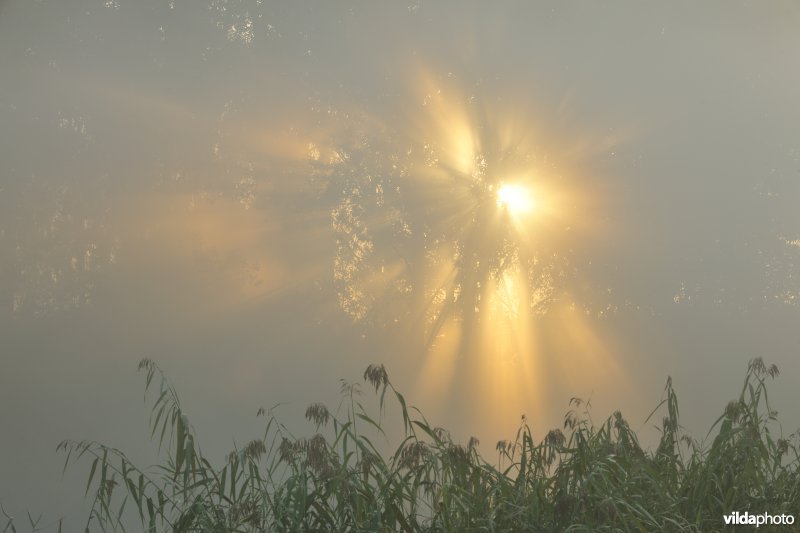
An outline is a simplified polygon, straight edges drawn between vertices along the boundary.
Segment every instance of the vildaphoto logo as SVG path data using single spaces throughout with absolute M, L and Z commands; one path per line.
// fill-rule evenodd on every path
M 768 513 L 756 514 L 752 514 L 748 512 L 741 513 L 737 511 L 724 516 L 725 525 L 754 525 L 758 527 L 762 525 L 792 525 L 796 522 L 794 515 L 788 514 L 780 514 L 772 515 Z

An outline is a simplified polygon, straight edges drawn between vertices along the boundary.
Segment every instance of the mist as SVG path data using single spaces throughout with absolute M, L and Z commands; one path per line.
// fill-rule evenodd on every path
M 486 450 L 515 431 L 524 413 L 537 436 L 561 425 L 571 397 L 590 399 L 598 420 L 620 408 L 636 430 L 650 431 L 645 418 L 658 403 L 668 375 L 673 379 L 687 430 L 702 438 L 729 399 L 737 395 L 748 360 L 760 356 L 782 370 L 770 394 L 788 434 L 798 427 L 800 318 L 800 72 L 797 68 L 800 10 L 795 2 L 627 4 L 429 2 L 363 3 L 149 0 L 5 1 L 0 4 L 0 500 L 12 513 L 39 512 L 77 524 L 84 514 L 83 473 L 64 467 L 56 446 L 61 439 L 93 439 L 121 448 L 147 465 L 154 455 L 137 364 L 143 356 L 156 360 L 175 385 L 209 455 L 222 459 L 234 444 L 259 435 L 258 408 L 280 404 L 279 417 L 302 432 L 305 405 L 339 402 L 339 380 L 359 381 L 368 363 L 384 364 L 394 385 L 433 422 L 463 440 L 476 435 Z M 518 210 L 496 198 L 506 182 L 526 188 L 533 206 Z

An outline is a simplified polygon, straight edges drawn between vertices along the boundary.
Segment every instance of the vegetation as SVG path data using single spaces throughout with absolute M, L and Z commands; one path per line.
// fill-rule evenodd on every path
M 261 410 L 266 425 L 264 437 L 230 453 L 223 465 L 215 466 L 204 457 L 176 393 L 155 363 L 145 358 L 138 367 L 146 373 L 146 390 L 158 389 L 151 415 L 151 434 L 163 448 L 164 460 L 154 470 L 140 470 L 120 451 L 95 442 L 63 442 L 57 447 L 66 453 L 65 468 L 76 460 L 90 461 L 86 492 L 93 502 L 86 530 L 197 531 L 610 531 L 712 531 L 724 529 L 723 515 L 736 511 L 800 514 L 800 451 L 797 432 L 788 438 L 775 436 L 776 414 L 769 405 L 766 382 L 779 372 L 759 359 L 750 362 L 741 392 L 709 430 L 710 446 L 703 445 L 681 432 L 677 397 L 668 378 L 663 399 L 649 418 L 661 413 L 660 439 L 655 450 L 645 450 L 619 411 L 599 426 L 591 424 L 586 404 L 574 398 L 563 429 L 554 429 L 537 443 L 524 418 L 514 441 L 497 442 L 497 461 L 480 456 L 476 439 L 458 445 L 443 428 L 432 427 L 416 409 L 409 409 L 403 396 L 393 387 L 383 366 L 369 365 L 363 379 L 375 392 L 380 416 L 372 417 L 359 401 L 359 385 L 342 382 L 342 402 L 338 416 L 319 403 L 308 406 L 306 417 L 318 431 L 312 438 L 295 438 L 272 415 Z M 381 435 L 386 400 L 399 403 L 404 437 L 392 453 L 380 453 L 369 436 Z M 142 525 L 124 524 L 133 512 Z M 16 531 L 10 520 L 5 530 Z

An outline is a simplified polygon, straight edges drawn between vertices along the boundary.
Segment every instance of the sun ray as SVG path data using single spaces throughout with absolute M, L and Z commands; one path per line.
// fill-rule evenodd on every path
M 308 166 L 313 188 L 329 205 L 329 226 L 335 239 L 332 286 L 340 309 L 361 328 L 386 331 L 397 342 L 386 352 L 401 357 L 419 353 L 418 387 L 424 396 L 490 414 L 493 407 L 527 405 L 528 415 L 543 416 L 553 408 L 547 405 L 547 391 L 580 364 L 602 369 L 611 352 L 598 349 L 604 338 L 593 332 L 595 323 L 555 312 L 575 280 L 574 251 L 601 234 L 598 207 L 604 199 L 575 164 L 591 143 L 584 138 L 572 140 L 559 133 L 544 136 L 542 124 L 551 118 L 499 98 L 482 98 L 482 91 L 468 90 L 455 78 L 438 76 L 429 71 L 419 75 L 407 109 L 390 123 L 360 110 L 339 110 L 323 115 L 306 134 L 292 133 L 288 157 Z M 555 344 L 560 354 L 575 352 L 573 357 L 552 360 Z M 281 144 L 265 134 L 266 145 Z

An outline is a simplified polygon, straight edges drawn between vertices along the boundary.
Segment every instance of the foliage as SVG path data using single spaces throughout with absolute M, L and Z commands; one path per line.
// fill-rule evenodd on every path
M 149 429 L 165 457 L 161 464 L 147 472 L 133 465 L 122 451 L 94 442 L 62 442 L 58 448 L 67 454 L 65 466 L 78 460 L 91 461 L 85 490 L 93 502 L 86 530 L 206 531 L 217 532 L 304 531 L 709 531 L 722 529 L 722 515 L 738 511 L 800 514 L 800 451 L 797 433 L 788 438 L 775 437 L 776 415 L 768 400 L 766 381 L 779 373 L 759 359 L 750 362 L 739 399 L 731 402 L 709 431 L 710 446 L 704 446 L 681 431 L 678 402 L 669 378 L 661 402 L 647 420 L 663 413 L 656 450 L 645 450 L 619 411 L 598 426 L 592 425 L 587 404 L 573 398 L 562 429 L 554 429 L 537 443 L 524 417 L 514 440 L 497 443 L 497 463 L 480 456 L 476 438 L 461 446 L 442 428 L 434 427 L 395 390 L 383 366 L 370 365 L 364 374 L 365 383 L 375 390 L 380 416 L 371 417 L 360 401 L 360 384 L 342 382 L 342 403 L 336 415 L 320 403 L 309 406 L 305 415 L 318 432 L 309 438 L 294 438 L 270 412 L 258 411 L 265 420 L 265 436 L 231 452 L 222 466 L 213 466 L 200 451 L 195 431 L 181 407 L 176 392 L 153 361 L 145 359 L 138 366 L 146 375 L 146 391 L 153 391 L 155 377 L 159 383 Z M 404 437 L 392 453 L 380 453 L 368 435 L 383 435 L 385 401 L 397 402 L 402 419 Z M 125 518 L 132 510 L 142 525 L 131 528 Z

